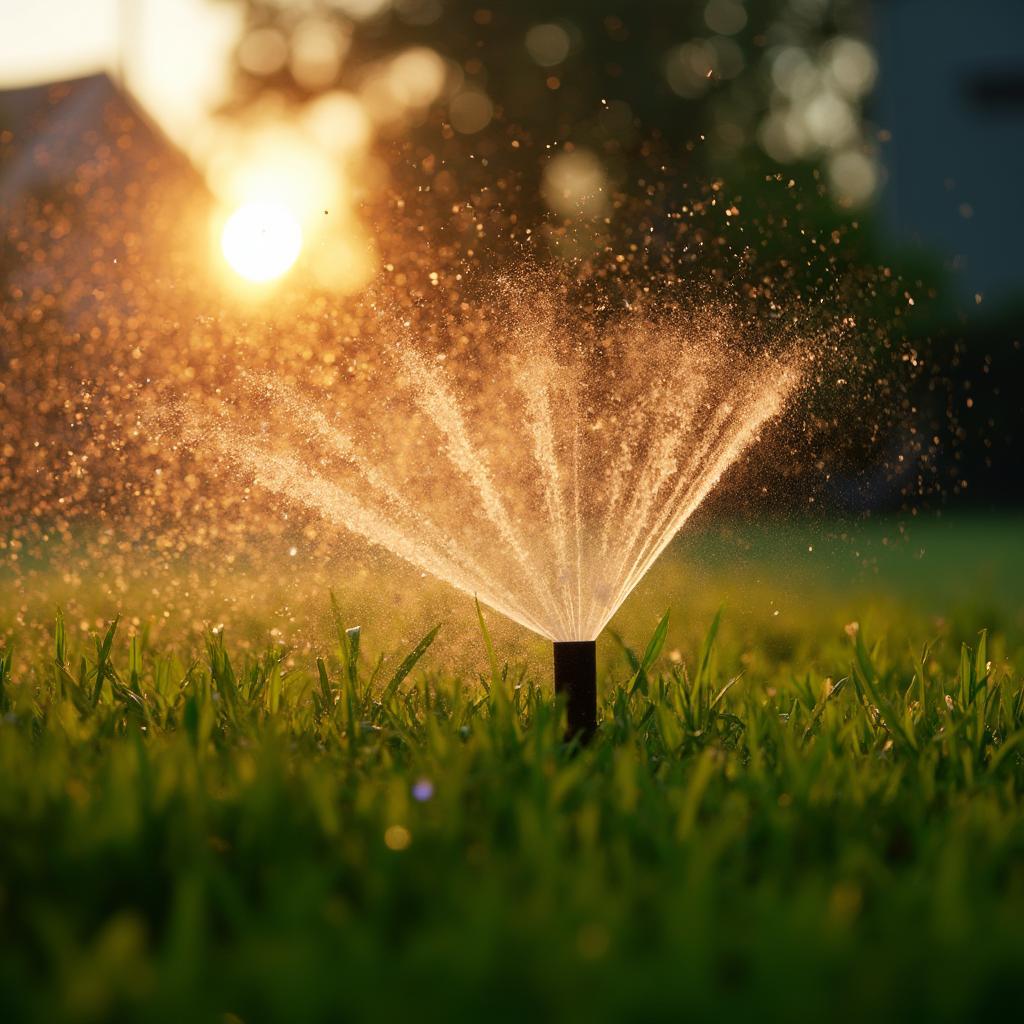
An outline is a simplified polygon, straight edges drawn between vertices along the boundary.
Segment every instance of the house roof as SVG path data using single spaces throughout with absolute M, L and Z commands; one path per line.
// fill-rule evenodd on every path
M 156 160 L 159 168 L 190 176 L 195 186 L 206 191 L 201 175 L 125 90 L 103 72 L 76 79 L 0 91 L 0 206 L 15 202 L 19 197 L 40 188 L 60 186 L 80 176 L 82 167 L 103 157 L 113 146 L 117 150 L 122 173 L 140 174 Z

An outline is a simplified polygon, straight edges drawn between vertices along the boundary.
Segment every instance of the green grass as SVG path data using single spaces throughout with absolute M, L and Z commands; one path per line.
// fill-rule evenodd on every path
M 0 664 L 0 1020 L 651 1020 L 964 1020 L 1020 1011 L 1024 947 L 1024 677 L 1014 548 L 993 525 L 979 527 L 971 552 L 948 551 L 930 564 L 930 582 L 889 563 L 858 582 L 835 568 L 792 565 L 807 536 L 776 534 L 778 550 L 736 567 L 731 545 L 702 557 L 716 583 L 689 597 L 657 647 L 657 594 L 685 590 L 686 560 L 664 564 L 615 625 L 628 649 L 603 641 L 603 726 L 589 750 L 566 750 L 545 667 L 530 656 L 507 663 L 502 632 L 472 638 L 461 673 L 443 668 L 447 629 L 403 642 L 343 628 L 352 614 L 319 598 L 331 634 L 293 651 L 226 631 L 189 639 L 125 620 L 97 631 L 13 623 Z M 713 598 L 730 605 L 715 636 Z M 977 632 L 991 609 L 993 631 Z

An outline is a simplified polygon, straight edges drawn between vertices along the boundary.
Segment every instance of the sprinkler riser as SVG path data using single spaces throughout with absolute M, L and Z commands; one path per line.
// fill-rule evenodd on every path
M 596 669 L 596 641 L 557 641 L 553 643 L 554 665 L 554 681 L 556 695 L 566 695 L 567 725 L 565 739 L 569 741 L 577 739 L 584 744 L 588 743 L 596 731 L 597 718 Z

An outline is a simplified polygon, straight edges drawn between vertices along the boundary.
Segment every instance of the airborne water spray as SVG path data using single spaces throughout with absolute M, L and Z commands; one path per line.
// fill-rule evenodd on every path
M 327 382 L 243 373 L 218 415 L 196 409 L 188 418 L 191 447 L 227 462 L 249 482 L 451 584 L 553 643 L 555 690 L 566 699 L 569 738 L 586 742 L 597 728 L 595 641 L 611 617 L 728 469 L 781 412 L 802 379 L 796 347 L 766 350 L 744 345 L 743 327 L 724 311 L 706 306 L 682 317 L 649 316 L 634 305 L 615 322 L 593 323 L 583 313 L 554 315 L 555 295 L 534 287 L 530 302 L 506 302 L 500 319 L 455 319 L 435 336 L 415 334 L 403 323 L 378 323 L 379 341 L 370 359 L 360 339 L 339 341 Z

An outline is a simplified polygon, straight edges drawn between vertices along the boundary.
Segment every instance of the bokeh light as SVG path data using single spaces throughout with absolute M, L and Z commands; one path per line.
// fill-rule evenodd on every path
M 553 157 L 545 169 L 542 185 L 544 196 L 550 208 L 563 216 L 597 216 L 605 210 L 607 203 L 607 175 L 601 162 L 593 152 L 582 149 Z
M 568 32 L 560 25 L 552 23 L 533 25 L 527 32 L 525 38 L 525 46 L 533 60 L 542 67 L 551 67 L 559 64 L 567 58 L 571 49 L 571 39 Z
M 302 87 L 312 92 L 329 87 L 336 79 L 350 44 L 350 36 L 330 21 L 319 18 L 311 17 L 302 20 L 293 31 L 290 56 L 290 68 L 295 81 Z
M 715 50 L 706 40 L 690 40 L 670 50 L 665 59 L 665 77 L 672 91 L 684 98 L 696 98 L 706 90 L 710 79 L 713 75 L 717 66 L 717 55 Z
M 457 93 L 450 102 L 449 113 L 453 127 L 462 134 L 474 134 L 484 129 L 490 122 L 493 115 L 493 103 L 483 91 L 472 88 L 466 88 Z
M 742 3 L 737 0 L 710 0 L 705 10 L 704 16 L 705 22 L 711 31 L 724 35 L 731 35 L 739 32 L 746 26 L 748 18 L 747 13 Z
M 240 42 L 237 52 L 237 60 L 243 70 L 256 76 L 269 76 L 281 70 L 286 64 L 288 57 L 288 43 L 283 33 L 276 28 L 262 27 L 249 32 Z

